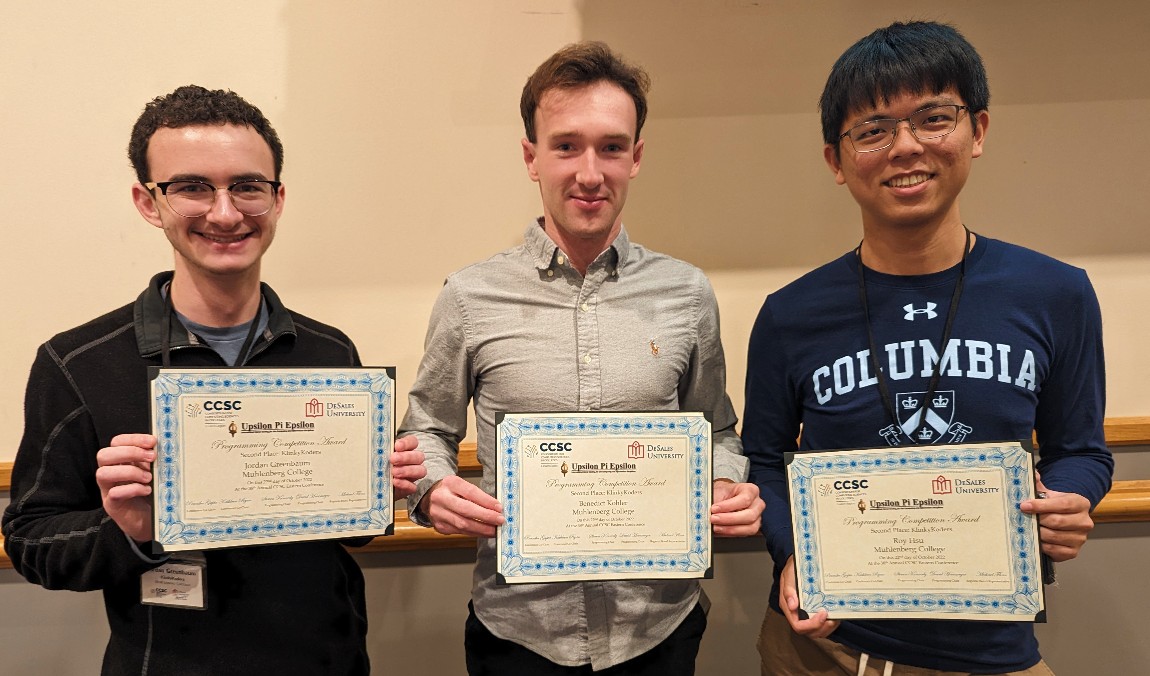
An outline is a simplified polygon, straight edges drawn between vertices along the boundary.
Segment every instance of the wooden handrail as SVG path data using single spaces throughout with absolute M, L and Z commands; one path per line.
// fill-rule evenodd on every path
M 1104 431 L 1107 445 L 1112 447 L 1138 445 L 1150 445 L 1150 416 L 1145 417 L 1131 417 L 1107 418 L 1104 424 Z M 477 475 L 483 470 L 478 462 L 476 444 L 472 441 L 465 441 L 460 444 L 458 459 L 459 472 L 464 475 Z M 9 491 L 10 487 L 12 462 L 0 462 L 0 492 Z
M 1150 480 L 1130 480 L 1128 481 L 1116 481 L 1108 493 L 1092 512 L 1092 516 L 1095 523 L 1110 523 L 1150 521 Z
M 475 538 L 458 535 L 442 535 L 429 528 L 424 528 L 411 522 L 405 510 L 397 510 L 394 535 L 387 537 L 378 537 L 364 547 L 351 549 L 355 552 L 386 552 L 395 551 L 470 548 L 475 546 Z M 1112 489 L 1094 510 L 1093 517 L 1096 523 L 1113 523 L 1150 521 L 1150 480 L 1115 481 Z M 1105 435 L 1108 446 L 1150 445 L 1150 417 L 1108 418 L 1105 423 Z M 474 442 L 463 442 L 460 447 L 459 460 L 460 473 L 473 475 L 481 472 Z M 10 490 L 11 462 L 0 463 L 0 491 Z M 0 551 L 0 568 L 11 568 L 11 563 L 6 554 Z
M 370 543 L 361 547 L 350 547 L 349 551 L 353 553 L 386 552 L 417 550 L 474 549 L 476 541 L 473 537 L 458 535 L 442 535 L 428 528 L 424 528 L 410 521 L 406 510 L 397 510 L 394 525 L 394 533 L 390 536 L 374 538 Z M 4 539 L 0 534 L 0 569 L 12 569 L 11 561 L 2 547 Z
M 482 469 L 477 457 L 477 447 L 475 442 L 469 441 L 465 441 L 460 444 L 458 459 L 458 467 L 461 475 L 481 475 Z
M 1117 446 L 1150 445 L 1150 417 L 1121 417 L 1106 419 L 1104 423 L 1104 432 L 1107 445 L 1111 447 Z

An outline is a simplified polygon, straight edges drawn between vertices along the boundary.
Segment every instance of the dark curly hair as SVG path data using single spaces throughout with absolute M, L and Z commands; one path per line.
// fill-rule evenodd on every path
M 574 88 L 604 81 L 619 85 L 632 99 L 636 108 L 637 122 L 635 137 L 637 141 L 646 117 L 647 109 L 646 95 L 650 87 L 650 78 L 643 69 L 625 61 L 602 42 L 587 41 L 568 45 L 557 52 L 537 68 L 527 81 L 522 92 L 520 105 L 527 141 L 536 143 L 536 135 L 534 115 L 541 99 L 548 90 L 555 88 Z
M 128 155 L 140 183 L 151 181 L 147 158 L 147 150 L 151 137 L 160 127 L 179 128 L 196 125 L 230 124 L 251 127 L 266 141 L 273 154 L 275 171 L 274 179 L 278 181 L 283 165 L 283 146 L 275 130 L 259 109 L 249 103 L 237 94 L 228 90 L 211 90 L 195 85 L 185 85 L 166 95 L 157 97 L 147 104 L 134 125 L 128 147 Z

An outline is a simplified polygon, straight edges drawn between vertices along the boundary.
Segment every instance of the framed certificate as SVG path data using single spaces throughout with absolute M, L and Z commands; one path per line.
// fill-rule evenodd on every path
M 173 551 L 391 534 L 394 520 L 389 458 L 394 438 L 395 368 L 199 369 L 154 368 L 150 388 L 153 429 L 159 443 L 153 470 L 154 553 Z
M 795 543 L 795 563 L 801 610 L 811 615 L 824 608 L 831 619 L 891 619 L 918 618 L 1017 621 L 1045 621 L 1045 615 L 1037 519 L 1020 511 L 1018 503 L 1035 496 L 1032 452 L 1022 441 L 985 444 L 787 453 L 787 470 Z
M 497 533 L 497 581 L 510 584 L 603 579 L 701 578 L 712 576 L 712 538 L 710 520 L 712 489 L 711 423 L 706 413 L 678 412 L 627 413 L 509 413 L 497 415 L 497 495 L 505 511 L 506 522 Z

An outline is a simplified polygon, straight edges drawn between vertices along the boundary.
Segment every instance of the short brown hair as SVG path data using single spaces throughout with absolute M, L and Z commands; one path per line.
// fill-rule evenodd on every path
M 544 94 L 554 88 L 570 89 L 605 81 L 618 85 L 633 99 L 636 112 L 635 140 L 638 140 L 647 112 L 646 96 L 650 86 L 650 78 L 642 68 L 627 62 L 602 42 L 587 41 L 566 45 L 539 66 L 526 82 L 522 92 L 520 105 L 527 141 L 536 143 L 536 135 L 534 114 Z

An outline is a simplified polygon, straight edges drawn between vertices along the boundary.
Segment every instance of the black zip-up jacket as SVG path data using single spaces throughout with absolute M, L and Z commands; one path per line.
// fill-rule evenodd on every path
M 39 348 L 26 391 L 24 435 L 13 467 L 11 501 L 3 516 L 4 546 L 16 570 L 28 580 L 50 589 L 102 590 L 111 632 L 103 663 L 103 674 L 244 674 L 367 674 L 365 590 L 360 568 L 339 542 L 326 541 L 207 550 L 205 611 L 141 605 L 141 574 L 153 567 L 133 551 L 126 535 L 104 511 L 95 477 L 97 451 L 118 434 L 150 431 L 147 367 L 161 364 L 161 336 L 165 302 L 160 290 L 172 277 L 172 272 L 158 274 L 135 302 L 55 337 Z M 360 366 L 357 350 L 345 333 L 287 310 L 267 284 L 261 287 L 269 312 L 267 328 L 256 341 L 246 365 L 262 367 Z M 170 359 L 173 367 L 223 367 L 223 360 L 170 314 Z

